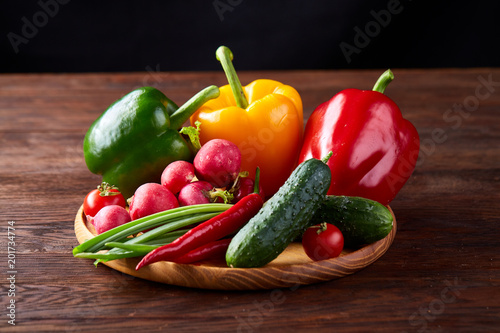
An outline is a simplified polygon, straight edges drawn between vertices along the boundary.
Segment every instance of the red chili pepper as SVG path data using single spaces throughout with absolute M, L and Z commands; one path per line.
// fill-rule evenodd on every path
M 391 202 L 406 182 L 415 168 L 420 145 L 418 132 L 409 120 L 404 119 L 398 106 L 389 98 L 382 93 L 394 77 L 390 69 L 382 74 L 372 90 L 345 89 L 328 101 L 318 106 L 311 115 L 306 126 L 303 144 L 299 158 L 299 163 L 311 158 L 321 158 L 330 151 L 334 152 L 328 162 L 332 175 L 331 186 L 327 194 L 365 197 L 379 202 L 385 205 Z
M 209 259 L 223 258 L 231 241 L 231 238 L 226 238 L 218 241 L 211 242 L 187 253 L 173 260 L 174 262 L 178 263 L 187 264 Z
M 147 254 L 136 266 L 136 271 L 145 266 L 160 261 L 173 261 L 189 252 L 209 243 L 220 239 L 238 231 L 244 225 L 260 210 L 263 205 L 263 201 L 261 197 L 258 193 L 251 193 L 239 201 L 226 211 L 198 225 L 171 243 L 167 244 L 156 249 Z M 259 171 L 257 171 L 255 188 L 258 189 L 258 175 Z

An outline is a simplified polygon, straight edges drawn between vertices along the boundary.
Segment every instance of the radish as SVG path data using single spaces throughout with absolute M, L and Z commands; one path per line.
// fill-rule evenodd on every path
M 213 202 L 223 203 L 227 203 L 232 202 L 233 196 L 230 192 L 220 189 L 216 189 L 209 183 L 205 181 L 195 181 L 183 187 L 179 193 L 178 198 L 180 206 L 186 206 L 198 204 L 215 203 Z
M 93 224 L 98 235 L 104 232 L 114 228 L 131 221 L 131 217 L 129 213 L 126 209 L 121 206 L 117 205 L 110 205 L 104 207 L 97 213 L 93 219 Z
M 194 165 L 198 179 L 207 181 L 216 187 L 225 187 L 234 181 L 237 177 L 240 171 L 241 163 L 241 153 L 238 147 L 232 142 L 222 139 L 213 139 L 203 145 L 194 158 Z
M 130 203 L 130 213 L 132 220 L 133 220 L 159 212 L 175 208 L 179 206 L 177 199 L 173 193 L 168 189 L 160 184 L 156 183 L 147 183 L 140 186 L 135 192 Z
M 184 186 L 180 191 L 178 197 L 179 202 L 180 206 L 187 206 L 197 204 L 205 204 L 211 202 L 210 197 L 210 191 L 214 188 L 211 184 L 205 181 L 195 181 Z
M 173 194 L 177 194 L 184 186 L 192 182 L 195 177 L 195 170 L 193 164 L 189 162 L 185 161 L 174 161 L 168 165 L 164 170 L 161 176 L 161 184 L 171 191 Z

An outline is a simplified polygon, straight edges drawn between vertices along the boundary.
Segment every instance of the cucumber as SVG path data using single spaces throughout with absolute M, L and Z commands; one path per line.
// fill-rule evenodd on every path
M 372 243 L 386 237 L 392 229 L 393 225 L 393 216 L 387 207 L 375 201 L 359 197 L 338 196 L 328 195 L 322 203 L 312 219 L 312 224 L 318 224 L 324 222 L 332 224 L 338 227 L 344 236 L 344 246 L 348 248 L 358 248 L 363 245 Z
M 323 161 L 316 159 L 309 159 L 300 164 L 293 172 L 282 187 L 267 201 L 263 207 L 233 238 L 226 253 L 226 261 L 229 267 L 261 267 L 272 261 L 294 240 L 301 235 L 310 224 L 311 218 L 324 200 L 331 181 L 331 172 L 328 166 Z M 329 158 L 331 154 L 325 158 Z

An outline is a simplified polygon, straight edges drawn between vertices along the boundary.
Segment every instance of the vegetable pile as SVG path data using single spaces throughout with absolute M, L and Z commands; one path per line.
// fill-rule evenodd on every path
M 301 97 L 294 88 L 272 80 L 258 79 L 243 88 L 232 65 L 233 53 L 222 45 L 216 53 L 230 84 L 222 87 L 211 86 L 204 89 L 179 108 L 159 90 L 149 87 L 134 90 L 111 105 L 89 128 L 84 141 L 85 160 L 90 171 L 102 175 L 102 183 L 85 197 L 83 211 L 97 235 L 74 248 L 74 257 L 94 259 L 96 263 L 125 258 L 139 257 L 138 270 L 160 261 L 188 264 L 211 260 L 225 261 L 228 267 L 244 268 L 265 266 L 276 258 L 293 242 L 301 241 L 306 255 L 316 261 L 341 256 L 344 248 L 356 249 L 384 238 L 392 231 L 393 217 L 387 206 L 396 196 L 414 170 L 420 146 L 418 134 L 414 126 L 404 118 L 396 104 L 383 93 L 395 76 L 390 70 L 383 73 L 372 90 L 345 89 L 315 109 L 304 128 Z M 192 126 L 181 127 L 189 119 Z

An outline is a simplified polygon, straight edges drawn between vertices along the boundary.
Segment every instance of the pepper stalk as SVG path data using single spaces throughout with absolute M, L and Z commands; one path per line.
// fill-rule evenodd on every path
M 170 117 L 170 128 L 178 129 L 188 120 L 191 115 L 205 103 L 209 100 L 219 97 L 220 92 L 217 86 L 211 85 L 202 90 L 192 97 L 185 103 L 174 112 Z
M 238 77 L 235 69 L 232 63 L 233 58 L 233 54 L 230 49 L 225 46 L 220 46 L 216 52 L 216 58 L 220 61 L 230 86 L 237 105 L 239 107 L 245 109 L 248 107 L 248 101 L 244 93 L 242 86 Z
M 383 94 L 386 88 L 390 82 L 394 79 L 394 75 L 390 69 L 388 69 L 381 75 L 374 85 L 373 89 L 371 90 L 376 91 L 377 91 Z

